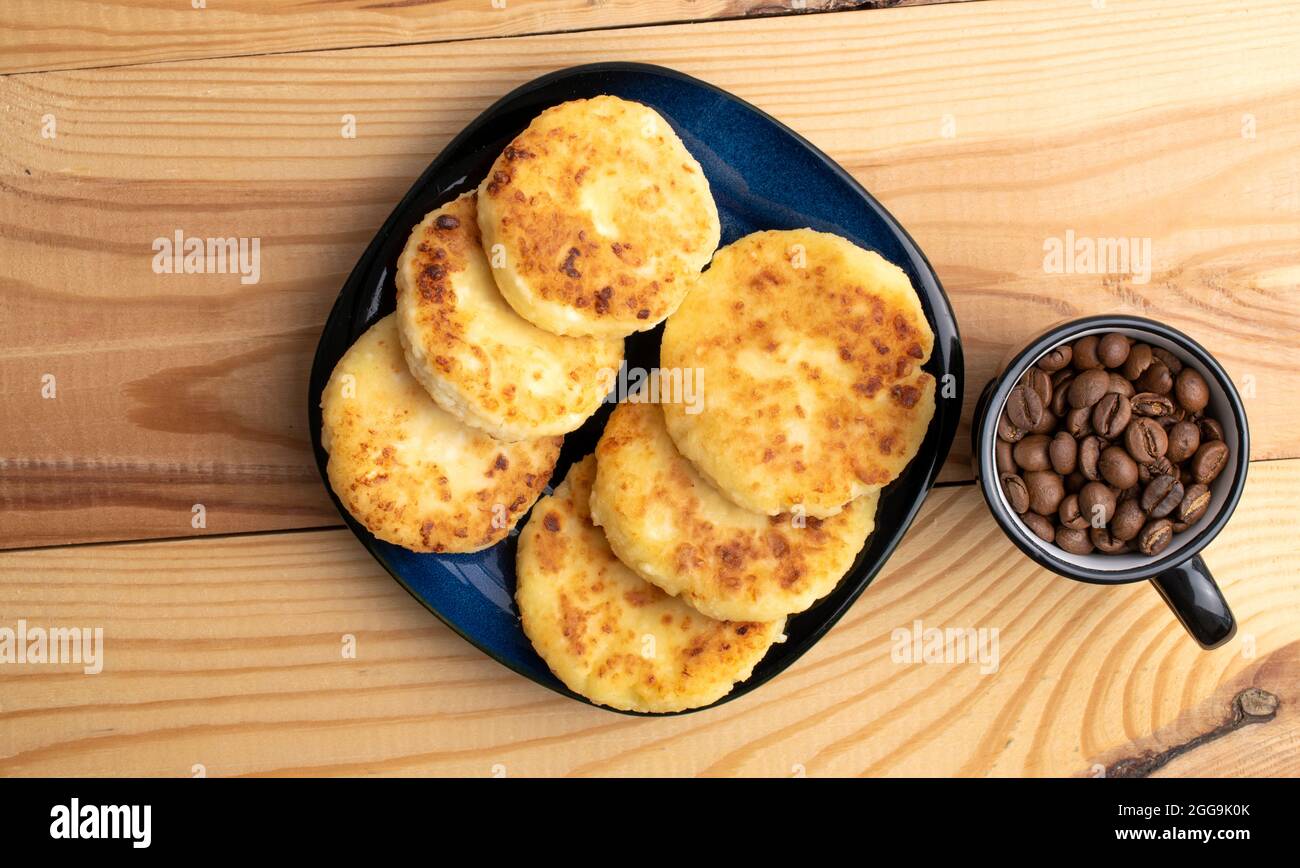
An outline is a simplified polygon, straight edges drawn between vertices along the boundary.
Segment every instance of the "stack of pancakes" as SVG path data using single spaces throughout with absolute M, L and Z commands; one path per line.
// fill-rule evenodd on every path
M 420 552 L 464 553 L 494 545 L 532 508 L 519 538 L 516 597 L 526 635 L 568 688 L 614 708 L 664 713 L 709 704 L 743 681 L 782 633 L 786 616 L 805 610 L 836 587 L 872 531 L 878 493 L 916 454 L 934 411 L 934 379 L 921 370 L 934 342 L 916 293 L 901 269 L 837 236 L 808 230 L 756 232 L 719 251 L 719 215 L 701 167 L 663 118 L 646 106 L 603 95 L 546 110 L 502 152 L 479 187 L 424 217 L 397 262 L 397 312 L 373 325 L 340 360 L 322 398 L 329 482 L 347 510 L 377 537 Z M 616 407 L 593 454 L 573 465 L 562 484 L 532 509 L 552 473 L 564 434 L 579 428 L 604 401 L 623 356 L 623 337 L 665 322 L 660 365 L 674 376 L 701 376 L 703 403 L 651 403 L 643 393 Z

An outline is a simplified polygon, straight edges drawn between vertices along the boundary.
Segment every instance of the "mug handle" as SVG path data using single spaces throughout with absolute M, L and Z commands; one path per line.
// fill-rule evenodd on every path
M 1181 564 L 1164 571 L 1151 579 L 1153 585 L 1192 637 L 1206 650 L 1216 648 L 1228 642 L 1236 634 L 1236 620 L 1224 597 L 1200 555 L 1196 555 Z

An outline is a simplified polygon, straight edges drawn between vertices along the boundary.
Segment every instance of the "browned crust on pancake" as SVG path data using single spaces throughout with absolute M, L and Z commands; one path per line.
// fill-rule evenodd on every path
M 415 229 L 399 259 L 396 276 L 399 326 L 410 369 L 444 410 L 496 437 L 510 441 L 574 430 L 601 405 L 608 373 L 617 370 L 622 357 L 621 339 L 577 336 L 565 337 L 546 332 L 520 317 L 502 298 L 481 248 L 475 193 L 470 192 L 429 213 Z M 545 359 L 546 368 L 535 365 Z
M 715 484 L 742 506 L 771 513 L 804 503 L 812 515 L 831 515 L 854 495 L 892 481 L 920 447 L 933 412 L 934 377 L 920 369 L 932 352 L 933 337 L 904 274 L 881 259 L 879 276 L 890 278 L 890 287 L 860 279 L 852 270 L 863 256 L 877 258 L 832 235 L 802 231 L 755 233 L 718 252 L 712 267 L 666 326 L 661 363 L 669 367 L 703 365 L 707 374 L 704 413 L 692 418 L 679 404 L 664 407 L 670 431 L 682 452 Z M 794 268 L 785 263 L 787 245 L 795 242 L 808 247 L 807 267 Z M 812 450 L 786 436 L 790 424 L 811 432 Z M 745 366 L 764 366 L 764 376 L 751 376 Z M 814 349 L 822 355 L 813 362 L 801 357 Z
M 506 444 L 465 426 L 438 407 L 406 368 L 392 315 L 376 323 L 341 359 L 323 393 L 323 440 L 329 453 L 327 472 L 331 487 L 347 511 L 378 538 L 420 552 L 460 553 L 476 551 L 502 540 L 542 492 L 558 457 L 562 436 Z M 445 438 L 457 438 L 460 461 L 454 466 L 447 465 L 438 442 L 427 443 L 423 449 L 411 448 L 411 437 L 424 437 L 428 431 L 445 432 Z M 355 377 L 355 397 L 343 397 L 341 376 L 350 373 Z
M 490 241 L 504 245 L 514 271 L 540 299 L 571 307 L 587 319 L 622 324 L 624 333 L 649 328 L 671 313 L 688 287 L 689 278 L 707 262 L 716 241 L 716 211 L 694 202 L 701 184 L 704 197 L 709 195 L 699 164 L 687 154 L 677 162 L 650 164 L 630 149 L 619 149 L 603 137 L 599 125 L 592 133 L 566 125 L 562 118 L 574 119 L 575 105 L 584 104 L 618 114 L 628 109 L 609 96 L 555 106 L 543 113 L 501 153 L 479 191 L 492 208 L 484 214 L 494 227 Z M 654 184 L 620 206 L 618 237 L 603 236 L 579 206 L 583 188 L 601 172 L 615 172 L 654 179 Z M 695 207 L 669 221 L 641 215 L 667 197 L 683 197 Z M 666 121 L 659 120 L 659 139 L 677 138 Z M 635 272 L 653 261 L 653 272 L 643 275 Z M 702 250 L 700 238 L 711 237 L 713 242 Z
M 746 678 L 780 632 L 784 622 L 731 622 L 709 619 L 635 575 L 612 554 L 599 528 L 590 523 L 588 505 L 596 465 L 590 456 L 575 465 L 553 495 L 541 500 L 519 536 L 517 596 L 524 630 L 544 660 L 568 687 L 600 703 L 619 708 L 657 712 L 681 710 L 711 702 L 728 693 L 737 679 Z M 656 638 L 654 656 L 642 655 L 645 638 L 652 630 Z
M 620 404 L 611 416 L 597 446 L 597 476 L 591 506 L 614 551 L 646 579 L 714 617 L 765 620 L 801 611 L 835 588 L 874 525 L 876 494 L 868 493 L 828 519 L 789 515 L 765 516 L 739 508 L 714 489 L 676 449 L 666 431 L 660 407 L 652 404 Z M 660 547 L 661 521 L 672 527 L 672 542 Z

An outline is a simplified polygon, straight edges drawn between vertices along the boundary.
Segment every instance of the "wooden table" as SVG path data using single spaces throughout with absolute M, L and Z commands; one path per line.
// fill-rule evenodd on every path
M 76 666 L 0 664 L 0 774 L 898 775 L 1294 775 L 1300 772 L 1300 510 L 1300 69 L 1300 19 L 1291 0 L 996 0 L 948 4 L 670 0 L 447 0 L 434 4 L 187 2 L 15 0 L 0 10 L 0 541 L 0 623 L 103 627 L 105 669 L 88 677 Z M 848 168 L 910 229 L 939 272 L 959 316 L 967 359 L 966 413 L 1003 352 L 1045 323 L 1093 312 L 1135 312 L 1166 320 L 1194 335 L 1220 358 L 1246 397 L 1253 437 L 1251 476 L 1237 516 L 1206 554 L 1239 618 L 1239 638 L 1215 652 L 1200 652 L 1145 584 L 1109 589 L 1062 581 L 1030 564 L 998 532 L 970 479 L 965 425 L 942 479 L 900 550 L 846 618 L 808 655 L 763 689 L 712 712 L 661 720 L 623 718 L 563 699 L 507 671 L 444 628 L 383 573 L 337 519 L 308 450 L 304 402 L 309 357 L 339 285 L 395 200 L 453 134 L 508 89 L 554 68 L 614 58 L 670 65 L 730 90 L 788 123 Z M 262 272 L 255 285 L 228 274 L 154 274 L 152 241 L 175 234 L 261 238 Z M 915 623 L 999 629 L 1001 667 L 893 662 L 891 632 Z M 1152 239 L 1153 275 L 1045 273 L 1044 242 L 1065 234 Z

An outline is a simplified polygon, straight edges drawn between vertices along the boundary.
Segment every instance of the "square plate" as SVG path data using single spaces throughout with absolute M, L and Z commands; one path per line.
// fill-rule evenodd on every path
M 437 156 L 387 219 L 344 284 L 319 341 L 310 377 L 308 410 L 315 455 L 323 480 L 328 457 L 320 443 L 322 391 L 338 359 L 365 330 L 395 308 L 394 265 L 412 229 L 428 212 L 477 185 L 502 149 L 544 109 L 569 100 L 609 94 L 651 106 L 670 123 L 705 171 L 721 215 L 723 246 L 757 230 L 809 228 L 838 234 L 902 267 L 916 288 L 935 337 L 933 353 L 925 368 L 940 383 L 935 415 L 919 453 L 900 476 L 881 493 L 874 532 L 837 589 L 808 610 L 788 619 L 785 643 L 775 644 L 747 679 L 713 706 L 742 696 L 794 663 L 843 615 L 883 566 L 911 523 L 948 454 L 961 412 L 963 360 L 955 317 L 935 273 L 919 249 L 894 218 L 841 167 L 793 131 L 742 100 L 704 82 L 666 68 L 634 63 L 606 63 L 576 67 L 548 74 L 516 89 L 481 114 Z M 508 538 L 490 549 L 467 555 L 421 554 L 375 539 L 334 500 L 348 526 L 389 573 L 438 618 L 489 656 L 545 687 L 586 703 L 553 675 L 523 633 L 514 603 L 516 537 L 525 517 Z M 567 437 L 551 485 L 562 480 L 572 462 L 592 452 L 612 408 L 608 405 Z M 657 365 L 661 326 L 626 340 L 626 365 L 648 369 Z

